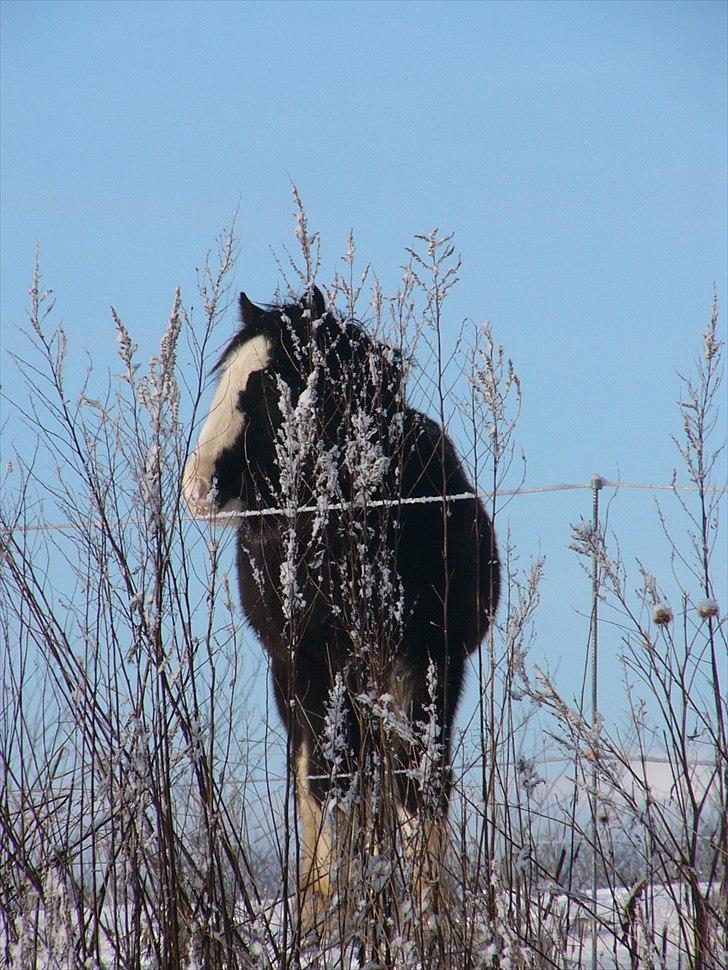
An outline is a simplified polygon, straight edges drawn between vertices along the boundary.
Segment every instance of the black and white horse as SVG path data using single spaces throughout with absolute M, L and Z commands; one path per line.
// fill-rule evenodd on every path
M 406 405 L 400 355 L 367 335 L 357 323 L 338 320 L 315 287 L 300 302 L 260 308 L 240 294 L 241 327 L 216 363 L 217 385 L 196 449 L 190 453 L 183 475 L 183 494 L 193 514 L 280 509 L 280 513 L 240 517 L 236 560 L 244 614 L 270 656 L 272 687 L 280 715 L 289 732 L 302 834 L 299 885 L 309 923 L 330 895 L 332 848 L 323 808 L 333 783 L 329 737 L 332 692 L 344 711 L 346 763 L 351 772 L 365 767 L 373 733 L 362 726 L 361 698 L 381 697 L 413 732 L 395 732 L 391 746 L 397 816 L 405 827 L 415 825 L 421 803 L 413 778 L 422 753 L 412 740 L 429 720 L 436 724 L 435 746 L 440 758 L 439 824 L 444 831 L 449 789 L 450 734 L 462 687 L 466 657 L 477 649 L 494 616 L 499 594 L 499 564 L 492 525 L 467 479 L 451 442 L 440 425 Z M 441 834 L 428 837 L 440 855 Z M 454 502 L 443 496 L 470 494 Z

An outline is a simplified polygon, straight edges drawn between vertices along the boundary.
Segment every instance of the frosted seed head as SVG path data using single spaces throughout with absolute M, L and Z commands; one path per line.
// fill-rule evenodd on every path
M 658 601 L 652 608 L 651 614 L 652 620 L 656 625 L 665 626 L 672 622 L 673 618 L 673 613 L 671 608 L 666 604 Z
M 701 619 L 716 618 L 719 614 L 719 607 L 717 602 L 713 599 L 702 599 L 696 605 L 696 609 Z

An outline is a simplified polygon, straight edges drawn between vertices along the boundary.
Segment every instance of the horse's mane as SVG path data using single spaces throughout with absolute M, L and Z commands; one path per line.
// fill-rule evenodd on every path
M 331 365 L 334 361 L 328 356 L 334 351 L 337 364 L 353 359 L 358 348 L 362 349 L 365 355 L 376 353 L 385 362 L 390 381 L 401 382 L 403 374 L 401 351 L 369 334 L 364 323 L 355 317 L 344 321 L 333 307 L 324 310 L 317 318 L 321 325 L 315 329 L 311 327 L 304 339 L 316 340 L 325 358 Z M 290 333 L 297 329 L 295 325 L 304 323 L 306 311 L 321 311 L 322 304 L 315 308 L 314 301 L 305 296 L 297 300 L 281 303 L 267 303 L 255 307 L 256 319 L 254 323 L 246 322 L 242 302 L 245 298 L 241 293 L 240 327 L 229 340 L 211 370 L 211 375 L 217 374 L 229 356 L 236 348 L 258 334 L 266 335 L 283 334 L 286 317 L 290 321 Z M 322 302 L 323 297 L 316 291 Z

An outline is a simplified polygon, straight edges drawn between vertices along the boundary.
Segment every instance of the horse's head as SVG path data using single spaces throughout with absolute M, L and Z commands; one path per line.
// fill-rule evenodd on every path
M 323 436 L 334 434 L 344 421 L 344 414 L 354 406 L 372 410 L 400 391 L 399 357 L 373 340 L 356 323 L 344 323 L 326 309 L 323 294 L 314 286 L 300 301 L 282 305 L 262 307 L 254 305 L 243 292 L 240 297 L 241 329 L 233 336 L 214 369 L 219 379 L 196 448 L 190 454 L 183 473 L 183 494 L 193 514 L 202 515 L 217 511 L 231 511 L 254 506 L 263 494 L 275 493 L 277 474 L 275 448 L 276 435 L 282 423 L 281 392 L 285 385 L 294 408 L 303 390 L 315 387 L 317 406 L 322 409 L 320 431 Z

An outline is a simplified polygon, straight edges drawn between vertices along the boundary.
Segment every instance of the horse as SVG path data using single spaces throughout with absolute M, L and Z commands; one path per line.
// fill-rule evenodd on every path
M 241 602 L 245 616 L 269 656 L 272 692 L 287 733 L 301 834 L 298 888 L 303 924 L 315 927 L 332 896 L 334 853 L 327 799 L 340 783 L 331 763 L 332 696 L 337 700 L 344 760 L 337 760 L 338 771 L 347 777 L 372 769 L 371 750 L 376 741 L 371 709 L 385 718 L 397 823 L 410 834 L 423 814 L 421 784 L 422 745 L 417 740 L 426 736 L 438 763 L 434 818 L 418 851 L 419 886 L 440 880 L 450 788 L 451 735 L 468 656 L 478 649 L 493 620 L 499 598 L 500 570 L 494 529 L 443 427 L 406 403 L 403 354 L 369 335 L 356 320 L 342 320 L 313 285 L 299 301 L 258 306 L 240 293 L 240 326 L 213 367 L 218 382 L 195 449 L 190 451 L 183 470 L 182 492 L 194 517 L 239 511 L 236 560 Z

